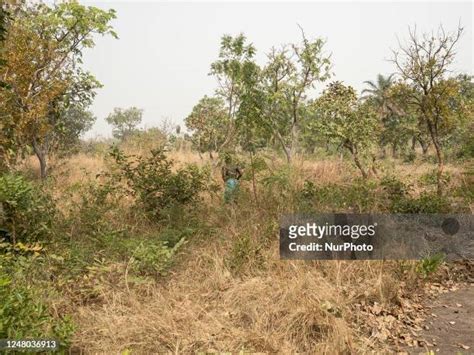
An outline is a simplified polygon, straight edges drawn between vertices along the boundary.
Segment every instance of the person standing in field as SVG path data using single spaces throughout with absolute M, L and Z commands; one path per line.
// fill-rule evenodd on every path
M 225 186 L 224 195 L 224 199 L 225 203 L 233 202 L 235 200 L 238 190 L 239 184 L 239 180 L 242 176 L 242 171 L 240 167 L 233 162 L 232 156 L 228 152 L 224 156 L 224 163 L 221 170 L 222 178 L 224 182 Z

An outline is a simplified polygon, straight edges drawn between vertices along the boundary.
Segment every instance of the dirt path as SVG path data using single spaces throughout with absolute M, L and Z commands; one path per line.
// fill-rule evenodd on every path
M 441 295 L 435 300 L 429 308 L 428 314 L 430 314 L 425 323 L 423 331 L 419 335 L 425 339 L 428 349 L 433 351 L 437 354 L 474 354 L 474 284 L 471 284 L 456 291 L 452 291 Z M 418 354 L 415 350 L 412 354 Z

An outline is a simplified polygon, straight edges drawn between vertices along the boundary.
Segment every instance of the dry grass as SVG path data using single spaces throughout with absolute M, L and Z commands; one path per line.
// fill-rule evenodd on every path
M 171 274 L 157 283 L 152 282 L 141 285 L 126 278 L 126 265 L 119 265 L 114 282 L 102 284 L 102 302 L 98 304 L 87 304 L 74 308 L 74 317 L 79 327 L 74 339 L 74 346 L 88 353 L 117 353 L 129 349 L 136 353 L 219 351 L 278 352 L 286 353 L 307 352 L 328 354 L 381 352 L 388 351 L 369 334 L 357 328 L 365 321 L 354 309 L 354 304 L 362 300 L 390 306 L 397 302 L 402 281 L 397 274 L 396 265 L 382 262 L 325 262 L 281 261 L 278 254 L 277 227 L 273 236 L 265 236 L 264 225 L 270 217 L 251 205 L 244 211 L 220 208 L 212 199 L 208 201 L 213 212 L 202 217 L 218 229 L 216 236 L 197 236 L 185 249 Z M 306 178 L 321 184 L 332 183 L 348 183 L 359 175 L 347 162 L 336 160 L 309 161 L 299 158 L 295 162 L 299 184 Z M 103 158 L 79 153 L 64 162 L 57 162 L 54 174 L 60 188 L 91 178 L 106 168 Z M 410 180 L 429 172 L 435 166 L 431 164 L 405 165 L 393 160 L 385 169 Z M 242 235 L 247 235 L 259 251 L 249 256 L 237 270 L 231 264 L 235 249 Z M 170 152 L 170 157 L 180 164 L 188 163 L 207 164 L 209 160 L 189 151 Z M 462 169 L 449 165 L 446 170 L 458 179 Z M 281 167 L 281 160 L 269 160 L 270 168 L 277 170 Z M 217 168 L 214 176 L 219 180 Z
M 383 302 L 383 297 L 394 292 L 393 279 L 383 277 L 383 264 L 378 262 L 347 263 L 343 262 L 322 263 L 298 261 L 279 261 L 276 241 L 271 242 L 263 252 L 264 267 L 243 275 L 234 275 L 227 265 L 227 259 L 231 251 L 233 239 L 230 232 L 225 238 L 211 239 L 197 247 L 189 248 L 189 253 L 165 283 L 154 288 L 151 295 L 144 299 L 138 294 L 129 294 L 124 290 L 112 292 L 107 302 L 99 307 L 82 307 L 78 309 L 77 316 L 81 331 L 77 335 L 75 345 L 90 352 L 117 353 L 126 349 L 132 349 L 138 353 L 214 351 L 289 352 L 344 353 L 367 353 L 372 340 L 357 333 L 349 304 L 360 297 L 371 298 Z

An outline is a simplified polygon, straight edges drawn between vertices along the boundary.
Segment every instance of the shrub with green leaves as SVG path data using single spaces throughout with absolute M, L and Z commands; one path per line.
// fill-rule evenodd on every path
M 437 171 L 436 169 L 434 170 L 429 172 L 421 176 L 419 180 L 422 184 L 427 185 L 436 185 L 437 183 Z M 451 180 L 451 176 L 449 172 L 445 172 L 441 175 L 440 180 L 443 185 L 447 185 Z
M 404 183 L 395 177 L 393 176 L 384 176 L 381 181 L 380 184 L 384 190 L 392 200 L 401 198 L 405 197 L 409 193 L 411 186 Z
M 51 198 L 43 191 L 20 175 L 6 174 L 0 177 L 0 228 L 6 230 L 11 237 L 11 242 L 45 240 L 50 236 L 52 222 L 55 212 L 54 205 Z
M 0 264 L 0 338 L 6 338 L 15 339 L 31 337 L 41 337 L 39 338 L 52 337 L 58 339 L 64 348 L 69 344 L 74 329 L 74 325 L 68 316 L 61 318 L 56 318 L 51 315 L 48 306 L 40 300 L 39 289 L 32 286 L 17 282 L 13 279 L 4 271 Z
M 311 210 L 316 210 L 322 212 L 346 212 L 349 210 L 357 212 L 369 212 L 377 209 L 379 202 L 377 195 L 376 186 L 373 181 L 368 181 L 361 179 L 357 179 L 352 185 L 334 184 L 317 185 L 311 181 L 305 181 L 302 189 L 296 191 L 296 195 L 299 209 L 303 211 Z
M 127 156 L 116 147 L 112 149 L 111 154 L 119 168 L 118 174 L 120 178 L 126 181 L 131 193 L 144 208 L 149 213 L 155 217 L 164 217 L 163 212 L 171 206 L 177 205 L 184 206 L 191 205 L 198 200 L 199 194 L 204 188 L 209 172 L 200 168 L 195 165 L 187 165 L 186 167 L 177 169 L 173 168 L 174 162 L 166 157 L 163 149 L 158 149 L 152 150 L 150 156 Z
M 431 274 L 435 272 L 444 261 L 444 255 L 442 254 L 434 254 L 434 255 L 427 257 L 423 259 L 417 264 L 416 271 L 424 278 L 428 277 Z
M 415 213 L 446 213 L 450 212 L 450 206 L 449 202 L 446 197 L 438 195 L 434 193 L 428 193 L 424 192 L 417 197 L 410 197 L 408 196 L 399 198 L 395 198 L 392 202 L 390 206 L 390 211 L 394 213 L 408 213 L 406 214 Z
M 395 177 L 391 176 L 387 176 L 382 179 L 380 184 L 385 192 L 387 201 L 388 210 L 393 213 L 409 214 L 420 213 L 445 213 L 450 212 L 451 207 L 447 198 L 443 196 L 440 196 L 432 192 L 423 192 L 418 196 L 414 197 L 410 195 L 411 185 L 406 184 Z
M 140 243 L 134 250 L 130 263 L 131 269 L 142 275 L 160 275 L 166 272 L 171 265 L 174 259 L 174 256 L 180 247 L 185 243 L 185 239 L 183 238 L 172 247 L 168 247 L 164 242 L 154 242 Z

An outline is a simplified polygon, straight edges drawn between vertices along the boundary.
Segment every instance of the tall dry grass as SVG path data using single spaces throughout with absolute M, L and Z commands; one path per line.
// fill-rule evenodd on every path
M 410 283 L 410 274 L 399 275 L 399 264 L 373 261 L 341 262 L 281 261 L 278 254 L 278 226 L 272 206 L 262 203 L 239 207 L 222 207 L 220 200 L 206 198 L 207 210 L 202 216 L 215 230 L 214 235 L 197 235 L 179 255 L 178 262 L 169 275 L 155 282 L 136 281 L 127 277 L 127 263 L 116 265 L 116 272 L 109 283 L 104 281 L 101 286 L 102 302 L 71 306 L 78 328 L 73 343 L 75 348 L 86 353 L 119 353 L 127 349 L 143 354 L 167 352 L 186 353 L 201 351 L 287 353 L 303 352 L 327 354 L 358 354 L 387 352 L 388 348 L 381 339 L 382 335 L 392 331 L 391 324 L 381 324 L 378 329 L 368 330 L 363 328 L 365 314 L 357 311 L 357 307 L 375 302 L 388 310 L 399 303 L 402 289 Z M 319 184 L 338 183 L 350 183 L 359 174 L 347 161 L 335 160 L 312 161 L 298 157 L 294 164 L 298 185 L 307 178 Z M 53 173 L 59 190 L 86 179 L 92 179 L 107 167 L 106 161 L 99 155 L 76 154 L 65 161 L 56 161 Z M 432 169 L 434 165 L 422 164 L 414 167 L 395 162 L 387 169 L 406 180 L 413 180 Z M 203 165 L 213 163 L 190 151 L 169 152 L 170 157 L 180 164 L 193 163 Z M 272 169 L 281 169 L 283 162 L 279 159 L 271 159 L 268 163 Z M 239 252 L 244 237 L 250 248 Z M 447 170 L 456 174 L 461 170 L 454 166 L 448 166 Z M 219 170 L 214 168 L 214 178 L 219 182 Z M 127 153 L 138 153 L 131 148 Z M 34 171 L 36 162 L 30 162 Z

